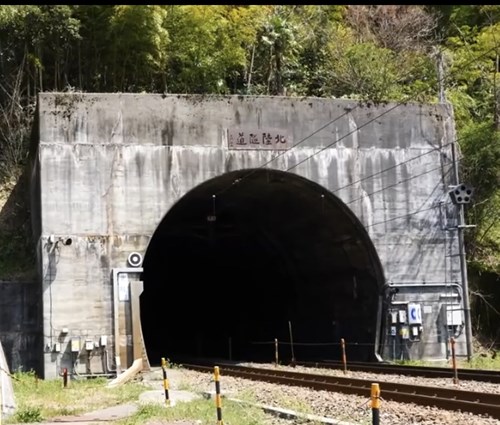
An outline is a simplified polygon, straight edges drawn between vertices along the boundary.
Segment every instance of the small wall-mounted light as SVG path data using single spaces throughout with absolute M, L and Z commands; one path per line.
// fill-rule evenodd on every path
M 72 244 L 72 240 L 70 237 L 66 238 L 62 237 L 56 237 L 56 236 L 52 234 L 48 236 L 48 243 L 52 245 L 57 244 L 58 244 L 60 241 L 63 245 L 68 246 Z

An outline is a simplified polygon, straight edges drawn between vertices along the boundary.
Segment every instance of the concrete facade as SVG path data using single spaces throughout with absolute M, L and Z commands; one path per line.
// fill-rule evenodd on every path
M 319 184 L 336 195 L 351 209 L 368 231 L 382 263 L 386 281 L 400 286 L 398 295 L 381 297 L 381 352 L 388 356 L 395 351 L 387 312 L 400 302 L 422 303 L 423 329 L 407 348 L 411 358 L 441 358 L 448 355 L 442 325 L 433 325 L 439 320 L 442 301 L 451 290 L 454 303 L 462 300 L 452 285 L 460 279 L 455 233 L 444 229 L 456 225 L 456 214 L 446 195 L 452 176 L 450 145 L 455 139 L 453 113 L 447 105 L 392 104 L 374 105 L 345 100 L 275 97 L 213 97 L 176 95 L 49 93 L 39 95 L 36 147 L 33 151 L 32 196 L 36 221 L 43 314 L 43 372 L 45 377 L 56 377 L 63 366 L 78 374 L 112 373 L 117 365 L 130 364 L 130 356 L 123 353 L 130 349 L 133 331 L 121 304 L 132 302 L 126 292 L 117 301 L 120 284 L 112 279 L 113 271 L 126 267 L 130 252 L 144 253 L 154 231 L 164 216 L 176 202 L 199 184 L 233 170 L 257 168 L 268 162 L 267 167 L 297 174 Z M 229 135 L 249 130 L 285 132 L 289 149 L 281 152 L 265 149 L 231 149 Z M 124 281 L 125 292 L 135 287 L 140 294 L 139 273 L 129 273 Z M 463 354 L 463 336 L 458 335 L 457 352 Z M 434 285 L 429 292 L 426 283 Z

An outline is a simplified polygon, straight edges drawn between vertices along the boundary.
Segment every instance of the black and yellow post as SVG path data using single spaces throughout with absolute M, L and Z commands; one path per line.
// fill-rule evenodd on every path
M 216 392 L 215 397 L 216 406 L 217 414 L 217 425 L 223 425 L 222 416 L 221 394 L 220 393 L 220 373 L 219 368 L 218 366 L 214 366 L 214 376 Z
M 380 423 L 380 414 L 379 410 L 380 408 L 380 388 L 378 383 L 372 383 L 371 386 L 371 397 L 372 419 L 372 425 L 379 425 Z
M 165 394 L 165 402 L 168 407 L 170 405 L 169 392 L 169 385 L 167 375 L 167 364 L 166 359 L 162 357 L 161 360 L 161 366 L 163 374 L 163 383 Z

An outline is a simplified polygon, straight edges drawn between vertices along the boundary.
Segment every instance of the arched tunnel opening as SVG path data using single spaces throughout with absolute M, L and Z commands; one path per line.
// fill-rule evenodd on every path
M 278 342 L 280 360 L 340 359 L 340 340 L 345 339 L 350 360 L 374 360 L 379 293 L 384 281 L 382 268 L 376 251 L 364 227 L 348 207 L 337 197 L 318 184 L 294 174 L 268 169 L 252 169 L 231 172 L 209 180 L 193 189 L 177 202 L 165 216 L 152 237 L 143 262 L 144 291 L 140 300 L 142 329 L 149 360 L 154 365 L 162 356 L 173 360 L 187 358 L 204 357 L 245 361 L 274 361 L 275 338 Z

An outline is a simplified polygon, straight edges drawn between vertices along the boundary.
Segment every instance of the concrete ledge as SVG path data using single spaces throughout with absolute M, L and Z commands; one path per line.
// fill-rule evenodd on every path
M 355 423 L 342 421 L 311 414 L 297 412 L 290 409 L 279 408 L 259 403 L 253 403 L 221 394 L 222 397 L 228 400 L 242 404 L 244 404 L 259 408 L 266 412 L 285 419 L 304 419 L 326 424 L 337 425 L 356 425 Z M 203 395 L 206 398 L 214 398 L 216 392 L 204 392 Z

